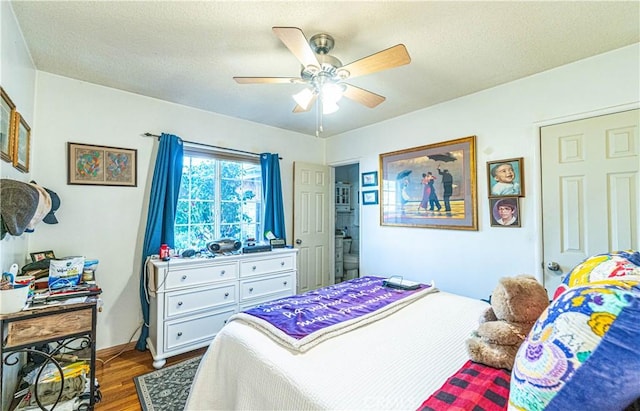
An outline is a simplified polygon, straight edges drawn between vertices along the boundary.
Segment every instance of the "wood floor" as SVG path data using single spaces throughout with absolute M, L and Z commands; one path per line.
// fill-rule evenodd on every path
M 117 354 L 113 349 L 98 351 L 97 356 L 101 361 L 97 361 L 96 368 L 96 377 L 100 385 L 102 400 L 95 407 L 95 411 L 140 411 L 141 409 L 133 379 L 135 377 L 155 370 L 152 365 L 153 360 L 149 351 L 140 352 L 134 349 L 132 345 L 128 345 L 122 354 L 104 364 L 102 363 Z M 205 348 L 169 358 L 165 367 L 204 353 Z

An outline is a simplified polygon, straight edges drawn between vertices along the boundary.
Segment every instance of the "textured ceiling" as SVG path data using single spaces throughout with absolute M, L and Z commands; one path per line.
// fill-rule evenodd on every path
M 291 113 L 295 103 L 290 96 L 303 86 L 290 84 L 239 85 L 232 76 L 300 76 L 300 63 L 271 31 L 273 26 L 300 27 L 307 37 L 323 32 L 335 37 L 335 47 L 331 53 L 345 64 L 400 43 L 405 44 L 413 61 L 408 65 L 352 79 L 350 83 L 386 97 L 386 101 L 372 110 L 344 98 L 339 112 L 324 117 L 324 137 L 352 130 L 640 41 L 640 1 L 578 2 L 468 2 L 316 1 L 270 1 L 126 1 L 10 1 L 36 66 L 39 70 L 302 133 L 314 135 L 316 128 L 315 111 L 298 114 Z

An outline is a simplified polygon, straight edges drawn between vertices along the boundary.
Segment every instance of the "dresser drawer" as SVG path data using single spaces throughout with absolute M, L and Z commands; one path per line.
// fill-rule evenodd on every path
M 230 263 L 228 264 L 207 265 L 205 266 L 184 268 L 176 267 L 171 267 L 165 281 L 164 276 L 165 274 L 163 269 L 158 270 L 156 281 L 156 287 L 160 287 L 163 283 L 166 290 L 174 289 L 183 287 L 203 284 L 226 280 L 231 280 L 237 278 L 237 263 Z
M 244 301 L 240 306 L 239 311 L 241 312 L 249 309 L 259 305 L 266 302 L 281 299 L 292 296 L 293 294 L 292 290 L 287 290 L 287 291 L 270 295 L 265 296 L 261 298 L 253 299 Z
M 192 289 L 172 292 L 165 294 L 165 316 L 169 318 L 190 313 L 204 309 L 236 303 L 236 282 L 224 286 L 202 289 Z
M 164 350 L 169 351 L 205 340 L 211 340 L 222 328 L 226 323 L 229 317 L 235 313 L 235 306 L 230 308 L 201 316 L 197 317 L 190 317 L 180 320 L 176 320 L 165 323 L 165 329 Z
M 243 302 L 248 299 L 261 298 L 276 295 L 288 291 L 292 292 L 293 281 L 290 273 L 273 276 L 265 278 L 261 278 L 253 280 L 242 280 L 240 283 L 240 300 Z
M 242 261 L 240 263 L 240 277 L 244 277 L 263 274 L 274 273 L 283 271 L 294 270 L 294 258 L 288 254 L 284 256 L 279 256 L 256 260 Z

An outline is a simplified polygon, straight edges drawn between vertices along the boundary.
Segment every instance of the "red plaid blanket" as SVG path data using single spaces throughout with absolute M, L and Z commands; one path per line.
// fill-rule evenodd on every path
M 506 410 L 508 402 L 510 381 L 510 371 L 503 369 L 498 369 L 470 361 L 466 362 L 457 372 L 446 381 L 442 387 L 435 392 L 419 407 L 418 411 L 483 411 Z

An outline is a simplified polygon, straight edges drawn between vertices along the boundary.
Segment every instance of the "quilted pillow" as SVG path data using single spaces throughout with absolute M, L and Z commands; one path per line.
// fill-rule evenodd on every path
M 629 278 L 623 279 L 609 279 L 570 288 L 553 301 L 537 321 L 517 353 L 511 376 L 509 410 L 561 410 L 578 409 L 582 411 L 593 410 L 622 410 L 640 396 L 640 281 Z
M 562 283 L 556 290 L 554 294 L 554 299 L 569 288 L 578 285 L 614 277 L 619 277 L 631 275 L 640 275 L 640 252 L 628 250 L 630 251 L 620 251 L 595 255 L 586 259 L 574 268 L 563 279 Z

